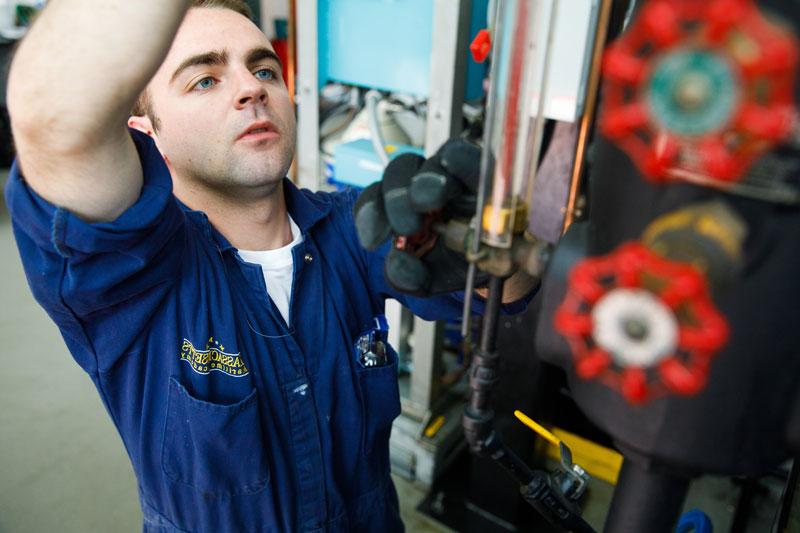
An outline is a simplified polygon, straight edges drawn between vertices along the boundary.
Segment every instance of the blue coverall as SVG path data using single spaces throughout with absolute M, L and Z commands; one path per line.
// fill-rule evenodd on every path
M 395 353 L 387 366 L 365 368 L 358 363 L 353 343 L 383 310 L 385 297 L 397 298 L 423 318 L 438 319 L 460 316 L 461 302 L 457 294 L 417 300 L 394 292 L 383 279 L 384 250 L 370 254 L 359 246 L 351 214 L 355 193 L 326 194 L 299 190 L 288 180 L 283 181 L 288 211 L 303 233 L 304 241 L 293 250 L 294 270 L 289 327 L 268 296 L 260 267 L 242 261 L 233 247 L 212 227 L 204 213 L 187 209 L 173 195 L 170 174 L 150 138 L 132 131 L 145 175 L 140 199 L 114 222 L 90 224 L 45 201 L 27 187 L 17 165 L 12 170 L 5 194 L 31 291 L 59 327 L 73 357 L 91 377 L 125 445 L 138 480 L 145 531 L 174 532 L 341 531 L 402 532 L 397 496 L 389 474 L 388 442 L 392 421 L 400 412 Z

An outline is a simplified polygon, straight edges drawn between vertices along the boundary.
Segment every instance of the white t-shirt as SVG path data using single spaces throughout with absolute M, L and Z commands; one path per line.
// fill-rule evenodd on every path
M 287 324 L 290 325 L 289 310 L 293 278 L 293 262 L 292 249 L 303 241 L 302 233 L 290 216 L 289 219 L 293 239 L 291 243 L 278 249 L 263 251 L 256 251 L 238 250 L 239 255 L 244 261 L 261 266 L 267 289 L 269 295 Z

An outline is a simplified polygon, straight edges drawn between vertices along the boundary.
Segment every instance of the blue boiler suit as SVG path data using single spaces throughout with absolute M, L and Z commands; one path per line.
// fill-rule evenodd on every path
M 40 198 L 29 188 L 15 163 L 5 192 L 16 238 L 32 293 L 57 324 L 74 359 L 90 375 L 124 443 L 137 476 L 146 532 L 402 531 L 397 496 L 389 474 L 388 440 L 393 419 L 400 413 L 396 355 L 392 350 L 389 365 L 365 369 L 357 360 L 354 343 L 383 311 L 385 297 L 397 298 L 423 318 L 438 319 L 460 316 L 461 302 L 457 294 L 417 300 L 394 292 L 383 279 L 383 252 L 369 253 L 360 247 L 351 215 L 356 193 L 325 194 L 299 190 L 288 180 L 284 181 L 288 211 L 303 233 L 304 241 L 293 249 L 294 269 L 289 327 L 268 296 L 260 267 L 244 262 L 202 212 L 189 210 L 173 197 L 170 174 L 149 137 L 131 130 L 145 174 L 140 199 L 114 222 L 90 224 Z

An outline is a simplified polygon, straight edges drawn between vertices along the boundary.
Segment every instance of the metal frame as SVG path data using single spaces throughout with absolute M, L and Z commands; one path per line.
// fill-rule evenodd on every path
M 580 213 L 578 206 L 578 201 L 588 147 L 598 101 L 598 88 L 600 83 L 603 52 L 607 38 L 609 23 L 614 0 L 601 0 L 593 44 L 593 51 L 589 71 L 586 92 L 586 98 L 580 123 L 571 179 L 563 226 L 564 234 Z
M 428 116 L 425 151 L 428 156 L 432 155 L 445 141 L 459 133 L 462 124 L 466 77 L 468 36 L 472 0 L 436 0 L 434 4 L 433 25 L 435 29 L 433 36 L 428 105 Z M 430 322 L 415 316 L 413 329 L 415 338 L 413 355 L 414 363 L 408 405 L 403 407 L 421 420 L 427 418 L 439 395 L 440 355 L 443 337 L 443 324 L 435 322 Z
M 403 415 L 395 423 L 392 435 L 393 466 L 400 466 L 399 470 L 406 476 L 423 485 L 431 485 L 436 475 L 446 464 L 461 440 L 460 418 L 461 404 L 454 404 L 441 397 L 441 352 L 444 330 L 443 323 L 426 321 L 414 316 L 413 369 L 408 397 L 403 400 Z M 469 31 L 472 0 L 434 0 L 433 35 L 425 152 L 430 157 L 446 140 L 460 134 L 465 93 Z M 435 413 L 445 416 L 447 421 L 434 437 L 424 436 L 424 430 Z
M 296 88 L 297 92 L 295 96 L 298 110 L 296 164 L 296 184 L 300 187 L 318 191 L 320 187 L 320 160 L 319 149 L 310 150 L 301 148 L 319 145 L 319 91 L 318 68 L 318 0 L 297 0 L 296 20 L 297 28 L 296 50 L 297 56 Z
M 464 104 L 468 51 L 468 37 L 472 0 L 434 0 L 433 37 L 428 103 L 428 115 L 425 151 L 428 156 L 432 155 L 440 145 L 460 132 L 463 115 L 462 109 Z

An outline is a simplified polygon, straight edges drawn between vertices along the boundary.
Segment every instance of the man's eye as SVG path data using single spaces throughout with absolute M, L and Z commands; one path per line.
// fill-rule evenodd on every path
M 215 84 L 214 78 L 206 77 L 197 82 L 193 87 L 193 89 L 206 90 L 212 88 Z
M 263 69 L 257 70 L 254 74 L 256 78 L 263 80 L 273 80 L 278 76 L 274 70 L 267 68 Z

